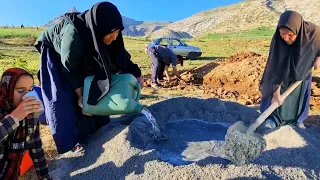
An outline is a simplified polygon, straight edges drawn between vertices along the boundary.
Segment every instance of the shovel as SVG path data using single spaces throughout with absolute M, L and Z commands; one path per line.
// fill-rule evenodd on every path
M 249 163 L 259 156 L 266 146 L 266 142 L 264 138 L 259 135 L 259 134 L 254 132 L 256 128 L 260 126 L 273 111 L 280 106 L 277 102 L 273 102 L 267 110 L 263 112 L 249 128 L 246 127 L 242 121 L 238 121 L 229 128 L 225 137 L 225 143 L 226 143 L 224 148 L 225 154 L 228 158 L 230 160 L 236 165 L 243 165 Z M 281 95 L 281 99 L 285 99 L 297 86 L 299 86 L 302 81 L 297 81 L 292 85 Z

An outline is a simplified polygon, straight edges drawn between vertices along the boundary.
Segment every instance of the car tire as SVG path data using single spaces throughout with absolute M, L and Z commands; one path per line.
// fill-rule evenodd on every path
M 196 52 L 190 52 L 188 55 L 188 59 L 193 60 L 197 59 L 198 56 Z

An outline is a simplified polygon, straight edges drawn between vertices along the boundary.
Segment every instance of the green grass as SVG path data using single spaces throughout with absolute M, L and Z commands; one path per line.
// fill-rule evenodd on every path
M 38 29 L 34 28 L 0 28 L 0 38 L 14 38 L 29 37 L 31 36 L 36 37 L 41 33 L 43 29 L 41 28 Z
M 33 46 L 36 40 L 36 37 L 32 36 L 28 36 L 26 37 L 21 37 L 5 38 L 0 38 L 0 46 Z
M 40 34 L 42 32 L 43 28 L 35 29 L 37 28 L 0 28 L 0 46 L 32 46 L 36 40 L 36 39 Z
M 244 31 L 235 32 L 231 33 L 220 33 L 208 34 L 202 37 L 202 39 L 208 40 L 212 40 L 229 39 L 262 39 L 271 38 L 274 32 L 274 28 L 262 27 L 261 28 Z
M 38 68 L 39 57 L 39 53 L 34 51 L 27 51 L 7 50 L 0 50 L 0 74 L 1 74 L 7 69 L 13 67 L 18 67 L 23 68 L 27 70 L 34 75 L 35 75 Z

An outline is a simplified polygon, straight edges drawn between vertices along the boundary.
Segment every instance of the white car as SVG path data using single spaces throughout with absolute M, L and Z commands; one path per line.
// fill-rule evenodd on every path
M 155 39 L 151 44 L 147 44 L 145 48 L 145 53 L 147 53 L 148 48 L 157 45 L 165 46 L 171 49 L 175 54 L 187 58 L 185 59 L 189 59 L 193 60 L 198 58 L 201 57 L 202 53 L 200 48 L 186 44 L 185 42 L 178 38 L 172 37 L 162 37 Z

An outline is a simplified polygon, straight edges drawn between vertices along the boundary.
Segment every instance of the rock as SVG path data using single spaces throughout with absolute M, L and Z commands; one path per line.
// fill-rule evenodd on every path
M 253 103 L 251 99 L 248 99 L 245 104 L 246 105 L 252 105 Z
M 152 80 L 151 79 L 147 79 L 146 83 L 148 83 L 146 84 L 151 86 L 152 82 Z
M 216 93 L 220 95 L 221 94 L 222 94 L 223 89 L 222 88 L 218 88 L 216 92 Z

